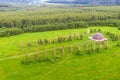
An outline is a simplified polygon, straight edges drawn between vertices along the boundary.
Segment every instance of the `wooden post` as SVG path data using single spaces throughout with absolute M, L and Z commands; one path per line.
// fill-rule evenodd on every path
M 80 46 L 79 47 L 78 43 L 76 47 L 80 56 L 81 53 L 80 50 Z
M 88 45 L 86 44 L 84 44 L 84 47 L 87 54 L 88 52 Z
M 45 45 L 45 39 L 42 39 L 42 44 Z
M 26 54 L 26 62 L 27 64 L 29 59 L 27 58 L 29 58 L 28 51 L 27 49 Z
M 30 40 L 27 45 L 28 49 L 30 49 L 31 45 L 31 44 Z
M 20 45 L 20 51 L 22 51 L 24 46 L 23 40 Z
M 74 38 L 74 33 L 72 33 L 71 35 L 72 41 Z
M 48 59 L 48 57 L 46 47 L 44 50 L 44 54 L 47 61 Z
M 91 39 L 90 41 L 90 46 L 92 47 L 92 51 L 93 49 L 92 45 L 93 47 L 93 43 Z
M 100 42 L 100 48 L 102 48 L 102 42 Z
M 66 41 L 68 41 L 69 37 L 68 33 L 67 35 L 66 33 Z
M 54 57 L 56 60 L 56 47 L 54 45 Z
M 96 46 L 94 42 L 93 49 L 94 52 L 96 50 Z
M 51 37 L 49 40 L 50 45 L 52 42 Z
M 36 48 L 36 51 L 34 55 L 35 61 L 39 60 L 38 59 L 38 48 Z
M 106 48 L 108 48 L 108 41 L 106 41 Z
M 58 38 L 57 36 L 55 41 L 58 42 Z
M 89 34 L 90 32 L 89 28 L 86 32 L 86 34 Z
M 78 40 L 80 36 L 80 35 L 77 31 L 76 33 L 76 39 Z
M 70 47 L 70 54 L 72 55 L 73 48 L 71 44 Z
M 88 52 L 89 48 L 88 50 L 88 45 L 86 43 L 86 50 L 87 54 Z
M 36 45 L 37 49 L 39 45 L 38 43 L 38 39 L 36 39 Z
M 64 56 L 64 46 L 62 44 L 62 56 Z

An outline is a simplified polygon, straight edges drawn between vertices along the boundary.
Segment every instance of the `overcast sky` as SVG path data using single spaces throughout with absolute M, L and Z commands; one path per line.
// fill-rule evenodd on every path
M 43 1 L 50 1 L 48 0 L 40 0 Z

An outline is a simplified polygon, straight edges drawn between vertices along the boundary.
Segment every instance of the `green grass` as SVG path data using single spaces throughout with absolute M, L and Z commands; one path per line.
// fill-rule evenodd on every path
M 70 54 L 67 50 L 65 53 L 65 55 L 61 60 L 61 58 L 56 61 L 55 62 L 52 58 L 49 62 L 33 62 L 27 65 L 26 64 L 22 64 L 21 61 L 21 60 L 25 59 L 23 57 L 10 59 L 0 61 L 0 80 L 119 80 L 120 78 L 120 58 L 119 60 L 120 54 L 120 48 L 115 46 L 116 42 L 114 42 L 109 39 L 109 48 L 110 49 L 106 50 L 101 49 L 99 53 L 93 53 L 90 55 L 84 53 L 82 56 L 79 56 L 75 55 L 75 52 L 71 57 Z M 25 54 L 25 51 L 22 52 L 24 53 L 20 53 L 19 48 L 20 41 L 23 40 L 25 44 L 29 41 L 31 41 L 33 45 L 36 39 L 36 38 L 40 39 L 43 37 L 48 39 L 49 38 L 54 38 L 57 36 L 67 35 L 65 34 L 67 33 L 71 34 L 71 32 L 76 33 L 76 31 L 82 34 L 82 33 L 86 31 L 87 28 L 83 28 L 85 29 L 74 29 L 58 31 L 43 32 L 33 33 L 27 33 L 15 36 L 1 38 L 0 41 L 0 59 L 9 57 L 11 56 Z M 109 31 L 118 34 L 120 34 L 120 31 L 116 29 L 118 28 L 108 27 L 91 27 L 92 29 L 96 29 L 100 28 L 103 31 Z M 75 40 L 71 42 L 67 42 L 63 43 L 66 47 L 67 46 L 70 44 L 77 43 L 81 44 L 85 40 L 88 40 L 88 36 L 93 35 L 91 34 L 87 35 L 86 35 L 84 40 L 79 40 Z M 50 48 L 54 46 L 54 45 L 59 46 L 61 46 L 61 43 L 55 43 L 57 44 L 46 45 L 46 48 Z M 29 52 L 33 52 L 35 51 L 34 44 Z M 43 48 L 43 46 L 41 46 L 40 49 L 41 51 Z M 107 38 L 109 37 L 107 36 L 106 36 Z
M 88 29 L 86 28 L 84 29 L 76 29 L 64 30 L 56 31 L 44 32 L 30 33 L 26 33 L 15 36 L 1 38 L 0 41 L 0 50 L 1 48 L 0 53 L 0 58 L 6 57 L 10 56 L 17 55 L 21 54 L 19 50 L 20 46 L 19 46 L 22 41 L 25 43 L 23 44 L 27 44 L 27 42 L 31 41 L 31 43 L 35 43 L 36 38 L 40 39 L 43 38 L 49 39 L 52 38 L 54 39 L 56 36 L 65 36 L 66 34 L 70 34 L 78 32 L 82 34 L 84 32 Z M 116 29 L 118 28 L 108 27 L 99 27 L 101 28 L 97 27 L 93 27 L 91 28 L 95 29 L 93 28 L 100 29 L 103 31 L 110 31 L 117 34 L 120 34 L 119 30 Z

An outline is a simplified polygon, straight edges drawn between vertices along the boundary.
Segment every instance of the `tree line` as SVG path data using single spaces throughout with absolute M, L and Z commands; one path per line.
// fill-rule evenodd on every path
M 0 37 L 15 35 L 26 32 L 37 32 L 48 31 L 57 30 L 81 28 L 85 28 L 91 26 L 106 26 L 119 27 L 120 25 L 120 16 L 119 11 L 115 10 L 117 11 L 110 12 L 106 10 L 106 12 L 98 11 L 100 10 L 83 9 L 76 9 L 72 11 L 70 10 L 72 9 L 62 10 L 63 9 L 57 10 L 57 9 L 55 10 L 50 12 L 49 10 L 45 12 L 46 11 L 40 12 L 42 11 L 37 10 L 34 12 L 29 11 L 23 12 L 17 12 L 13 13 L 9 12 L 5 13 L 0 13 Z

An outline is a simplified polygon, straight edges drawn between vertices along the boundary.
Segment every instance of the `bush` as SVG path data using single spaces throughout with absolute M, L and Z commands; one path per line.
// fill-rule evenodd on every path
M 29 27 L 25 27 L 22 29 L 26 32 L 40 32 L 47 31 L 60 30 L 71 29 L 80 28 L 84 28 L 88 27 L 88 23 L 84 21 L 79 21 L 81 22 L 77 22 L 63 23 L 49 24 L 41 25 L 37 25 Z
M 9 36 L 20 34 L 24 32 L 22 29 L 15 27 L 17 28 L 7 28 L 3 29 L 0 33 L 0 37 L 4 37 Z
M 81 54 L 81 53 L 78 49 L 75 54 L 78 56 L 82 55 Z
M 120 26 L 119 25 L 118 30 L 120 30 Z
M 120 47 L 120 42 L 117 42 L 116 46 Z
M 7 34 L 8 33 L 11 35 L 16 35 L 24 32 L 23 31 L 23 30 L 19 28 L 8 28 L 5 30 Z

